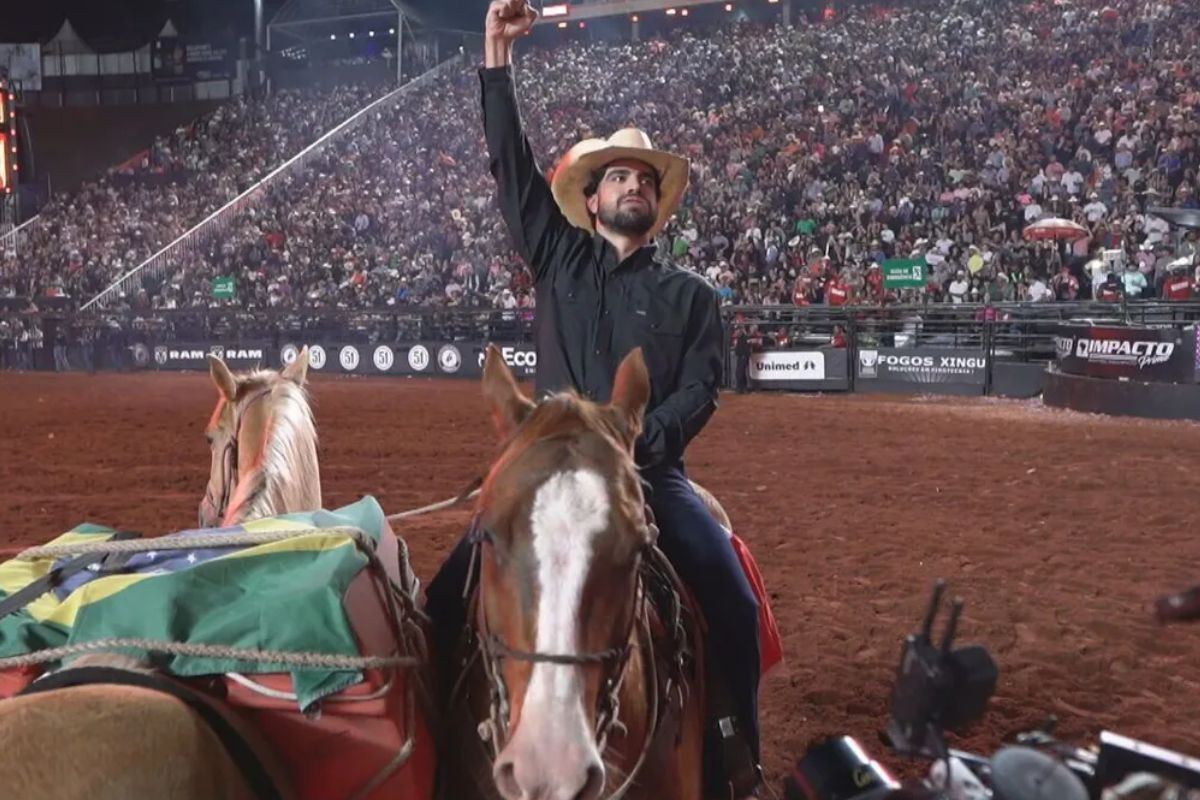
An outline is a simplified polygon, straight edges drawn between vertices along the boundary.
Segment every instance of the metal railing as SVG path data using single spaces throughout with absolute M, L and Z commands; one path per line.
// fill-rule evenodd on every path
M 170 243 L 124 274 L 81 307 L 81 311 L 104 308 L 115 298 L 128 293 L 148 277 L 157 277 L 185 256 L 194 253 L 210 236 L 223 232 L 238 215 L 263 197 L 273 182 L 304 167 L 327 145 L 353 131 L 373 112 L 393 105 L 414 91 L 453 71 L 461 62 L 462 56 L 455 56 L 369 104 L 326 133 L 275 169 L 259 181 Z
M 39 219 L 40 215 L 35 215 L 24 222 L 0 234 L 0 252 L 6 252 L 11 249 L 19 254 L 21 247 L 21 241 L 27 234 L 26 229 L 33 223 Z

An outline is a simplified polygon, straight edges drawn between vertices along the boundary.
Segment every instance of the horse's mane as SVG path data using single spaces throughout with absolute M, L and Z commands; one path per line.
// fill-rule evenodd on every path
M 274 371 L 259 370 L 248 374 L 239 382 L 238 403 L 258 391 L 269 388 L 270 422 L 260 468 L 246 488 L 242 519 L 252 519 L 276 514 L 275 501 L 312 481 L 319 483 L 319 467 L 316 456 L 317 434 L 308 395 L 305 389 L 292 381 L 280 378 Z

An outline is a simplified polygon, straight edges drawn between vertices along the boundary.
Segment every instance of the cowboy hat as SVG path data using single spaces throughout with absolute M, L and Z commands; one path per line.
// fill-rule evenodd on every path
M 595 172 L 620 159 L 636 159 L 649 165 L 657 172 L 659 180 L 659 199 L 657 219 L 649 232 L 650 237 L 656 236 L 681 204 L 689 179 L 689 163 L 686 158 L 655 149 L 646 133 L 637 128 L 624 128 L 606 139 L 586 139 L 573 146 L 563 157 L 555 168 L 551 183 L 553 196 L 565 216 L 575 226 L 594 233 L 593 221 L 588 209 L 584 190 L 590 183 Z

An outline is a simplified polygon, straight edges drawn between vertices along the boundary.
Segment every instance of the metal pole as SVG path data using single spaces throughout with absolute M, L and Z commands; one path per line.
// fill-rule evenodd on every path
M 263 31 L 263 0 L 253 0 L 255 29 L 253 64 L 255 74 L 254 79 L 255 89 L 262 89 L 264 82 L 263 57 L 264 38 Z
M 397 45 L 397 86 L 403 85 L 403 74 L 402 70 L 403 50 L 404 22 L 404 16 L 403 11 L 398 10 Z

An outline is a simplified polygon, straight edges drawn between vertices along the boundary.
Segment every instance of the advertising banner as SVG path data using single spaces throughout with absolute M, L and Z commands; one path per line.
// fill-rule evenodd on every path
M 926 285 L 926 263 L 923 257 L 918 259 L 889 259 L 882 262 L 881 266 L 883 274 L 885 288 L 920 288 Z
M 273 358 L 269 343 L 261 341 L 232 343 L 192 342 L 174 342 L 167 344 L 142 345 L 133 349 L 134 364 L 138 367 L 165 370 L 208 370 L 207 358 L 210 354 L 221 358 L 232 370 L 247 370 L 268 366 Z
M 481 377 L 487 343 L 466 342 L 424 341 L 420 342 L 365 344 L 347 344 L 324 342 L 308 342 L 310 369 L 320 373 L 373 375 L 415 375 L 476 378 Z M 515 376 L 520 380 L 532 379 L 536 373 L 536 350 L 532 343 L 496 344 Z M 278 355 L 279 363 L 286 366 L 294 361 L 304 343 L 296 341 L 283 344 Z
M 163 82 L 182 82 L 229 79 L 233 76 L 235 63 L 234 54 L 230 47 L 223 43 L 188 43 L 176 37 L 165 37 L 155 41 L 152 46 L 152 74 L 156 80 Z
M 987 361 L 986 354 L 980 350 L 944 348 L 918 347 L 914 348 L 894 348 L 860 349 L 858 355 L 857 377 L 860 382 L 879 381 L 922 384 L 962 384 L 982 387 L 986 380 Z
M 820 351 L 767 351 L 751 355 L 749 377 L 753 380 L 766 382 L 779 381 L 822 381 L 826 379 L 825 354 Z
M 1062 373 L 1093 377 L 1181 383 L 1194 381 L 1196 374 L 1195 336 L 1187 329 L 1070 325 L 1061 325 L 1055 338 L 1057 367 Z

